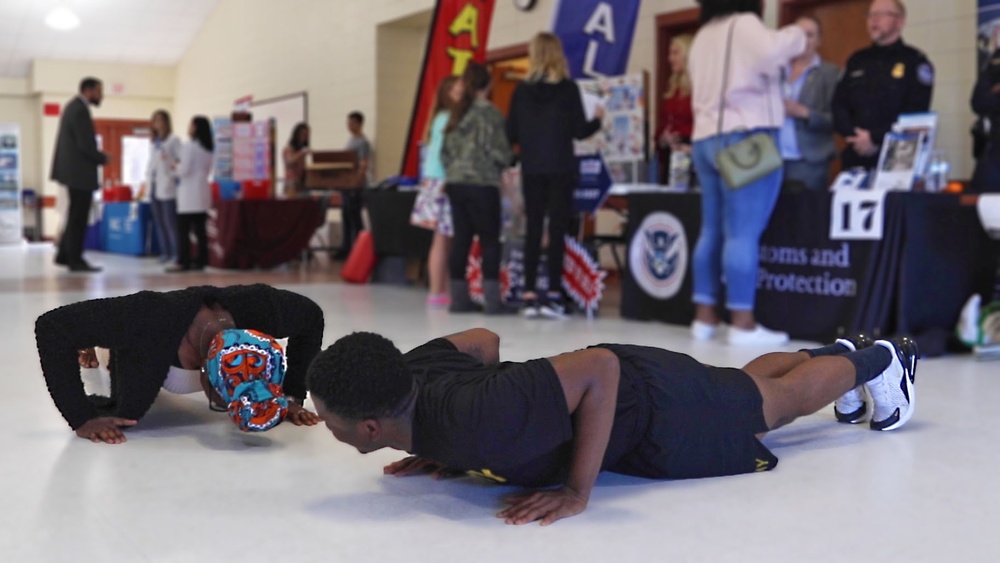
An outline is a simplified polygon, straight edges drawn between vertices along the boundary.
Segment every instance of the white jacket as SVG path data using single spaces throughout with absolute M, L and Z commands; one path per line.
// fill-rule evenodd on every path
M 177 192 L 177 213 L 200 213 L 207 212 L 212 203 L 212 197 L 209 180 L 213 164 L 213 154 L 205 149 L 196 141 L 189 141 L 182 146 L 180 162 L 177 170 L 180 180 Z
M 180 159 L 181 142 L 176 136 L 170 135 L 157 147 L 154 142 L 150 141 L 150 155 L 146 173 L 146 183 L 150 193 L 150 197 L 160 201 L 176 199 L 177 174 L 173 166 Z
M 701 27 L 695 37 L 690 50 L 688 64 L 692 81 L 692 102 L 694 117 L 693 140 L 698 141 L 718 135 L 719 112 L 724 111 L 723 133 L 744 129 L 769 128 L 780 128 L 785 118 L 780 79 L 780 69 L 805 50 L 806 38 L 804 31 L 796 25 L 790 25 L 776 31 L 769 28 L 754 14 L 743 13 L 736 15 L 714 19 Z M 720 106 L 723 84 L 729 29 L 734 21 L 731 59 L 729 67 L 729 81 L 723 111 Z

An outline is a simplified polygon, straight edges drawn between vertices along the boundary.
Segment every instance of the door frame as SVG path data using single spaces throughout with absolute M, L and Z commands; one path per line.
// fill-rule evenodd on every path
M 657 132 L 662 120 L 662 100 L 667 87 L 668 65 L 670 42 L 680 29 L 695 27 L 700 23 L 701 13 L 701 8 L 689 8 L 655 15 L 654 30 L 656 39 L 655 64 L 656 73 L 654 94 L 652 98 L 655 123 L 650 129 Z

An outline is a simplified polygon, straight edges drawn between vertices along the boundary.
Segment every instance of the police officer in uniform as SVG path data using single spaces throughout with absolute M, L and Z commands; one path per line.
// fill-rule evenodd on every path
M 1000 49 L 997 49 L 986 62 L 981 71 L 972 94 L 971 104 L 974 112 L 982 118 L 984 123 L 988 124 L 985 131 L 986 139 L 985 147 L 976 155 L 977 161 L 970 191 L 978 193 L 993 192 L 1000 192 Z
M 873 169 L 878 164 L 880 145 L 900 114 L 926 112 L 930 109 L 934 76 L 933 66 L 922 52 L 905 44 L 901 38 L 906 16 L 906 9 L 901 0 L 875 0 L 871 3 L 867 17 L 868 30 L 874 44 L 852 55 L 836 89 L 833 102 L 834 129 L 843 137 L 847 144 L 842 155 L 843 169 L 858 167 Z

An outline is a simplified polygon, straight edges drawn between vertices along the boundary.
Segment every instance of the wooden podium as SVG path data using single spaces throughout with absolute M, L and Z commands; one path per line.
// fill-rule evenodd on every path
M 358 180 L 358 163 L 357 152 L 352 151 L 317 151 L 312 153 L 312 163 L 306 166 L 305 186 L 307 190 L 327 191 L 332 190 L 359 189 L 363 187 L 363 183 Z

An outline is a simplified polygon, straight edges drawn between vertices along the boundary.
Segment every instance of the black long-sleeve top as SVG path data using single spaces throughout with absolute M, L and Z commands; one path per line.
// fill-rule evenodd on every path
M 86 301 L 60 307 L 39 316 L 35 326 L 36 342 L 47 387 L 57 407 L 72 428 L 76 429 L 95 417 L 107 414 L 137 420 L 146 413 L 157 396 L 171 365 L 178 365 L 177 355 L 181 342 L 202 305 L 218 305 L 230 312 L 238 328 L 254 329 L 279 339 L 288 338 L 286 353 L 288 366 L 284 382 L 284 393 L 302 403 L 306 395 L 305 377 L 308 366 L 320 350 L 324 325 L 322 309 L 309 298 L 262 284 L 226 287 L 200 286 L 172 292 L 144 291 L 127 296 Z M 109 404 L 87 397 L 79 374 L 78 351 L 93 346 L 112 350 L 111 372 L 113 391 Z
M 556 83 L 529 81 L 520 83 L 514 91 L 506 126 L 507 135 L 511 144 L 519 144 L 522 169 L 522 174 L 542 174 L 551 173 L 568 174 L 577 172 L 579 167 L 574 151 L 573 140 L 586 138 L 597 132 L 602 125 L 599 119 L 587 120 L 579 88 L 572 80 L 566 79 Z

